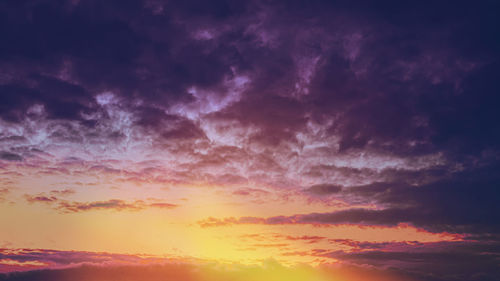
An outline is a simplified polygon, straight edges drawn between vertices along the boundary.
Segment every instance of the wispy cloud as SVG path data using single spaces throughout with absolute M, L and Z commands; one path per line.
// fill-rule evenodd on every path
M 29 195 L 25 195 L 26 200 L 30 203 L 46 203 L 51 205 L 55 209 L 63 212 L 70 213 L 82 212 L 96 210 L 104 210 L 127 211 L 140 211 L 148 208 L 171 209 L 178 207 L 179 205 L 162 202 L 150 202 L 139 200 L 129 202 L 117 199 L 111 199 L 104 201 L 82 202 L 69 201 L 58 198 L 54 196 L 49 197 L 42 195 L 33 196 Z

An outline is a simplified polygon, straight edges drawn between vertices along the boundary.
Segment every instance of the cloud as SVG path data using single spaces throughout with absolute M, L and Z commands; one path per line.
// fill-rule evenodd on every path
M 286 235 L 285 239 L 293 241 L 303 241 L 308 243 L 311 244 L 317 243 L 325 239 L 326 239 L 326 237 L 316 236 L 305 235 L 301 236 L 289 236 L 291 235 L 287 236 Z
M 39 203 L 52 203 L 58 201 L 58 198 L 54 196 L 50 196 L 50 197 L 42 195 L 32 196 L 27 194 L 26 193 L 25 198 L 29 203 L 41 202 Z
M 61 190 L 54 190 L 50 191 L 50 195 L 51 194 L 55 196 L 67 196 L 72 195 L 76 193 L 73 189 L 65 189 Z
M 172 209 L 177 207 L 179 206 L 175 204 L 165 203 L 151 203 L 147 206 L 155 208 L 168 209 Z
M 80 202 L 63 200 L 54 196 L 36 195 L 38 196 L 25 195 L 26 200 L 30 203 L 46 203 L 50 205 L 55 209 L 65 213 L 72 213 L 96 210 L 104 210 L 127 211 L 137 211 L 144 210 L 148 208 L 171 209 L 178 207 L 178 205 L 164 202 L 157 202 L 156 200 L 152 202 L 148 202 L 141 200 L 130 202 L 118 199 L 111 199 L 104 201 Z
M 301 188 L 320 182 L 341 186 L 380 180 L 380 171 L 387 165 L 398 171 L 423 168 L 411 165 L 420 161 L 429 167 L 467 165 L 484 156 L 487 150 L 496 151 L 499 135 L 492 121 L 496 115 L 495 105 L 495 50 L 488 47 L 494 40 L 485 32 L 497 18 L 488 13 L 491 4 L 482 3 L 474 8 L 477 13 L 459 21 L 455 15 L 470 8 L 459 4 L 451 10 L 443 5 L 436 6 L 444 22 L 441 27 L 415 24 L 412 10 L 425 15 L 434 14 L 416 3 L 407 8 L 396 4 L 379 7 L 315 2 L 307 5 L 288 4 L 278 1 L 212 5 L 162 3 L 154 1 L 132 1 L 116 10 L 114 2 L 97 4 L 88 0 L 76 4 L 31 1 L 32 5 L 23 7 L 7 1 L 0 7 L 8 16 L 2 24 L 7 42 L 1 50 L 0 61 L 5 73 L 1 81 L 2 97 L 2 139 L 10 140 L 4 151 L 23 145 L 43 150 L 61 157 L 68 156 L 55 147 L 64 147 L 83 157 L 94 158 L 103 153 L 114 160 L 120 156 L 162 159 L 170 174 L 188 176 L 171 181 L 196 183 L 205 173 L 215 184 Z M 477 39 L 473 45 L 485 52 L 483 56 L 469 50 L 460 39 L 464 32 Z M 393 8 L 408 21 L 396 17 L 384 18 Z M 15 156 L 4 156 L 5 160 L 21 160 Z M 424 161 L 435 155 L 440 155 L 436 161 Z M 456 123 L 462 116 L 474 116 Z M 475 24 L 463 26 L 467 19 Z M 23 159 L 28 157 L 11 150 Z M 91 155 L 81 148 L 88 147 Z
M 391 267 L 398 268 L 399 271 L 411 273 L 423 280 L 494 280 L 500 276 L 500 271 L 497 266 L 498 254 L 498 243 L 491 244 L 454 243 L 446 245 L 430 245 L 420 248 L 415 249 L 411 247 L 406 247 L 393 250 L 373 250 L 346 252 L 341 251 L 329 253 L 327 255 L 340 259 L 347 263 L 360 264 L 368 264 L 379 267 Z
M 441 125 L 432 123 L 427 128 L 420 128 L 423 120 L 436 121 L 432 115 L 439 110 L 438 100 L 428 102 L 429 108 L 423 106 L 427 98 L 423 91 L 453 91 L 451 84 L 464 78 L 467 67 L 444 67 L 457 58 L 472 65 L 475 60 L 474 54 L 461 49 L 454 38 L 447 37 L 437 50 L 432 36 L 423 36 L 419 43 L 399 29 L 401 23 L 393 18 L 384 25 L 383 18 L 369 11 L 342 6 L 312 4 L 307 11 L 279 3 L 238 5 L 236 9 L 229 8 L 223 12 L 209 7 L 193 9 L 183 5 L 161 4 L 161 14 L 142 1 L 133 1 L 117 10 L 112 8 L 114 3 L 91 4 L 84 2 L 67 9 L 52 3 L 34 3 L 33 8 L 25 9 L 10 3 L 3 4 L 3 9 L 13 11 L 5 23 L 20 29 L 16 34 L 6 29 L 6 38 L 10 38 L 2 53 L 3 59 L 22 60 L 26 63 L 10 67 L 7 72 L 20 74 L 20 81 L 6 81 L 4 91 L 17 93 L 4 102 L 6 120 L 19 121 L 33 104 L 41 104 L 51 119 L 77 120 L 94 127 L 98 121 L 81 117 L 103 112 L 95 97 L 112 88 L 120 105 L 137 113 L 139 120 L 148 120 L 147 116 L 162 115 L 169 105 L 191 105 L 199 98 L 190 89 L 201 89 L 209 93 L 226 91 L 225 81 L 240 73 L 250 77 L 249 87 L 240 100 L 214 115 L 219 118 L 237 120 L 244 126 L 255 126 L 258 130 L 251 138 L 275 145 L 282 141 L 293 141 L 297 132 L 304 131 L 309 120 L 324 121 L 338 115 L 341 119 L 329 131 L 341 135 L 340 150 L 364 146 L 370 140 L 377 149 L 387 138 L 402 137 L 392 148 L 408 150 L 427 149 L 429 133 L 418 135 L 416 131 L 429 129 Z M 424 35 L 428 29 L 442 35 L 447 30 L 407 25 L 408 33 Z M 189 35 L 201 30 L 212 30 L 211 40 L 201 41 Z M 322 25 L 297 24 L 308 15 L 313 15 Z M 444 24 L 453 32 L 464 31 L 452 29 L 454 17 L 443 17 Z M 194 137 L 203 136 L 195 127 L 182 132 Z M 309 93 L 297 101 L 297 84 Z M 297 20 L 295 34 L 285 22 L 293 18 Z M 414 148 L 402 144 L 409 140 L 423 143 Z M 206 103 L 216 102 L 220 94 L 210 94 Z M 37 67 L 44 69 L 43 74 L 28 76 Z M 393 46 L 414 46 L 414 53 Z M 407 102 L 397 97 L 398 92 L 407 92 Z M 43 45 L 34 34 L 47 38 L 48 45 Z M 79 31 L 77 36 L 61 27 L 66 26 Z M 175 130 L 163 135 L 168 138 L 181 132 Z M 134 107 L 134 98 L 143 102 L 139 108 Z M 339 22 L 350 28 L 344 29 L 334 28 Z M 485 22 L 477 21 L 475 28 L 485 27 Z M 351 14 L 351 20 L 340 17 L 342 13 Z M 253 17 L 255 10 L 261 11 L 262 17 Z M 402 14 L 409 13 L 402 6 L 397 10 Z M 220 28 L 230 21 L 232 28 Z M 416 7 L 419 12 L 428 14 L 422 7 Z M 451 51 L 449 56 L 440 56 L 444 51 Z M 151 20 L 140 20 L 147 13 Z M 87 42 L 87 47 L 82 49 L 82 42 Z M 30 19 L 30 11 L 37 15 Z M 460 5 L 454 12 L 465 8 Z M 62 43 L 61 34 L 67 39 Z M 381 94 L 371 95 L 372 90 Z M 96 15 L 95 9 L 103 12 Z M 173 21 L 169 17 L 183 20 Z
M 246 266 L 235 264 L 224 267 L 212 267 L 194 262 L 163 258 L 152 256 L 74 251 L 62 251 L 43 249 L 0 249 L 0 270 L 4 272 L 13 269 L 26 272 L 15 272 L 0 276 L 1 280 L 66 280 L 70 278 L 74 280 L 87 280 L 91 275 L 93 280 L 119 277 L 123 280 L 135 280 L 139 278 L 151 280 L 164 280 L 165 276 L 172 276 L 186 280 L 204 280 L 217 274 L 217 280 L 254 280 L 248 274 L 263 271 L 259 278 L 265 278 L 265 271 L 269 274 L 273 272 L 282 277 L 288 273 L 300 274 L 300 267 L 284 267 L 275 262 L 270 261 L 260 266 Z M 393 248 L 357 251 L 343 251 L 327 252 L 318 250 L 308 254 L 327 256 L 341 260 L 341 263 L 334 267 L 308 268 L 318 276 L 322 276 L 328 280 L 364 280 L 377 277 L 377 280 L 475 280 L 494 280 L 500 275 L 496 261 L 498 256 L 487 251 L 498 248 L 498 244 L 476 244 L 468 242 L 439 242 L 422 244 L 415 248 L 413 244 L 387 243 L 388 245 L 397 244 L 399 248 Z M 270 247 L 283 247 L 278 244 L 265 244 Z M 227 272 L 219 271 L 228 266 L 232 268 Z M 228 276 L 229 272 L 242 274 Z M 369 264 L 371 273 L 365 272 Z M 49 269 L 32 270 L 45 267 Z M 381 274 L 386 274 L 384 279 Z
M 298 224 L 329 225 L 360 224 L 368 226 L 372 225 L 381 226 L 395 226 L 400 223 L 404 223 L 411 219 L 413 215 L 408 213 L 407 209 L 391 209 L 381 210 L 359 209 L 350 209 L 329 213 L 321 213 L 301 214 L 290 216 L 278 216 L 265 218 L 259 217 L 226 218 L 222 219 L 210 218 L 200 221 L 199 224 L 203 227 L 220 226 L 236 224 L 267 224 L 271 225 L 278 224 Z
M 365 185 L 345 187 L 334 195 L 354 202 L 359 201 L 379 205 L 377 209 L 357 208 L 348 208 L 343 210 L 331 212 L 303 214 L 297 214 L 292 216 L 258 217 L 247 217 L 218 219 L 212 218 L 199 222 L 203 226 L 250 223 L 267 224 L 349 224 L 395 226 L 401 223 L 409 223 L 417 227 L 433 232 L 472 233 L 498 233 L 499 230 L 497 224 L 493 223 L 499 219 L 498 205 L 494 199 L 499 194 L 496 185 L 498 177 L 494 171 L 496 166 L 486 165 L 487 166 L 456 173 L 450 178 L 433 181 L 419 185 L 414 185 L 409 182 L 405 182 L 405 177 L 399 177 L 399 182 L 377 182 Z M 463 206 L 470 206 L 464 210 Z
M 361 186 L 353 186 L 344 188 L 341 195 L 334 193 L 343 198 L 349 198 L 354 202 L 359 198 L 373 204 L 384 206 L 376 209 L 358 208 L 348 208 L 343 210 L 331 212 L 303 214 L 298 214 L 291 216 L 227 218 L 219 219 L 212 218 L 199 222 L 203 226 L 212 226 L 236 224 L 308 224 L 331 225 L 351 224 L 387 226 L 395 226 L 401 223 L 408 223 L 432 232 L 473 233 L 498 233 L 498 226 L 492 222 L 499 220 L 497 206 L 492 198 L 496 198 L 497 191 L 496 187 L 497 175 L 493 172 L 492 167 L 487 167 L 456 174 L 450 179 L 435 181 L 418 186 L 402 182 L 379 182 Z M 463 206 L 471 207 L 465 210 Z
M 204 264 L 188 262 L 170 262 L 165 259 L 141 258 L 131 255 L 121 255 L 102 253 L 53 251 L 47 250 L 37 250 L 34 254 L 41 254 L 39 258 L 43 260 L 44 256 L 56 255 L 61 257 L 66 256 L 81 261 L 91 260 L 97 262 L 80 262 L 60 268 L 19 272 L 0 275 L 1 280 L 9 281 L 38 280 L 89 280 L 107 280 L 111 278 L 118 278 L 122 280 L 186 280 L 197 281 L 220 280 L 224 281 L 235 280 L 241 281 L 262 280 L 268 280 L 277 276 L 288 279 L 293 278 L 321 280 L 365 280 L 369 277 L 384 281 L 393 281 L 397 280 L 414 281 L 410 276 L 406 276 L 390 270 L 379 270 L 373 269 L 369 270 L 354 266 L 337 268 L 286 267 L 273 260 L 265 261 L 260 265 L 247 265 L 233 264 L 222 267 L 217 263 Z M 116 263 L 110 263 L 109 259 L 116 259 Z M 147 264 L 138 265 L 142 262 Z
M 166 259 L 159 258 L 151 256 L 145 256 L 118 254 L 102 252 L 98 253 L 94 252 L 76 251 L 62 251 L 46 249 L 0 249 L 0 272 L 19 271 L 24 271 L 42 268 L 61 268 L 78 266 L 83 264 L 105 265 L 133 264 L 146 263 L 156 264 L 157 263 L 165 263 Z M 0 278 L 6 278 L 6 275 L 0 275 Z M 9 277 L 16 278 L 15 273 Z
M 23 159 L 23 157 L 17 154 L 9 152 L 3 151 L 1 152 L 0 153 L 0 159 L 10 161 L 22 161 Z
M 244 189 L 239 189 L 232 192 L 232 194 L 242 196 L 261 196 L 269 194 L 269 192 L 261 189 L 249 188 L 242 188 Z
M 136 211 L 143 210 L 147 208 L 151 208 L 170 209 L 176 208 L 178 205 L 167 203 L 156 202 L 154 203 L 147 203 L 141 200 L 139 200 L 132 202 L 127 202 L 122 200 L 116 199 L 111 199 L 106 201 L 82 202 L 60 202 L 56 208 L 64 212 L 78 212 L 96 210 L 104 210 L 127 211 Z
M 318 195 L 326 195 L 340 192 L 342 190 L 342 186 L 327 184 L 319 184 L 311 186 L 305 190 L 307 192 Z

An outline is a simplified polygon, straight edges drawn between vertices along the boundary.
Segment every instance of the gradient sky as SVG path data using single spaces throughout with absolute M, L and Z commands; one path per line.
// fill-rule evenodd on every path
M 286 1 L 264 0 L 249 1 L 75 0 L 0 0 L 0 280 L 214 280 L 269 281 L 284 280 L 477 281 L 500 280 L 500 2 L 492 0 L 470 1 Z

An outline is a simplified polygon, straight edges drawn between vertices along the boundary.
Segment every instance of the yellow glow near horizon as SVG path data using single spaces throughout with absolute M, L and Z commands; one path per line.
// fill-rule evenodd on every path
M 355 241 L 378 242 L 397 242 L 410 241 L 431 242 L 456 240 L 460 237 L 447 234 L 435 234 L 422 231 L 410 226 L 386 227 L 363 227 L 352 225 L 343 225 L 324 227 L 317 227 L 310 225 L 277 225 L 247 224 L 216 227 L 202 227 L 195 222 L 202 215 L 231 213 L 231 209 L 226 205 L 220 205 L 214 210 L 212 204 L 200 205 L 198 209 L 191 209 L 186 212 L 181 207 L 177 210 L 147 210 L 130 212 L 122 211 L 98 210 L 71 214 L 57 212 L 42 204 L 30 204 L 19 202 L 15 204 L 0 204 L 0 223 L 11 226 L 0 233 L 0 240 L 9 242 L 10 248 L 23 247 L 69 250 L 135 254 L 141 253 L 167 257 L 188 257 L 232 263 L 255 264 L 271 258 L 288 265 L 304 263 L 313 264 L 336 261 L 332 259 L 310 254 L 317 247 L 326 251 L 349 250 L 348 246 L 336 243 L 334 239 L 350 239 Z M 312 243 L 296 238 L 303 236 L 316 236 L 322 238 Z M 16 213 L 16 217 L 11 216 L 12 213 Z

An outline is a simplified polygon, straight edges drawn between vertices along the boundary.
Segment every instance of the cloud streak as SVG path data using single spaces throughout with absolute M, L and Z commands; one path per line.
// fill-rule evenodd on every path
M 130 202 L 118 199 L 111 199 L 104 201 L 81 202 L 69 201 L 60 199 L 54 196 L 49 197 L 41 195 L 35 196 L 25 195 L 26 200 L 30 203 L 46 203 L 52 205 L 53 208 L 62 212 L 69 213 L 73 213 L 97 210 L 131 211 L 141 211 L 149 208 L 168 209 L 172 209 L 178 207 L 178 205 L 164 202 L 148 202 L 141 200 Z

